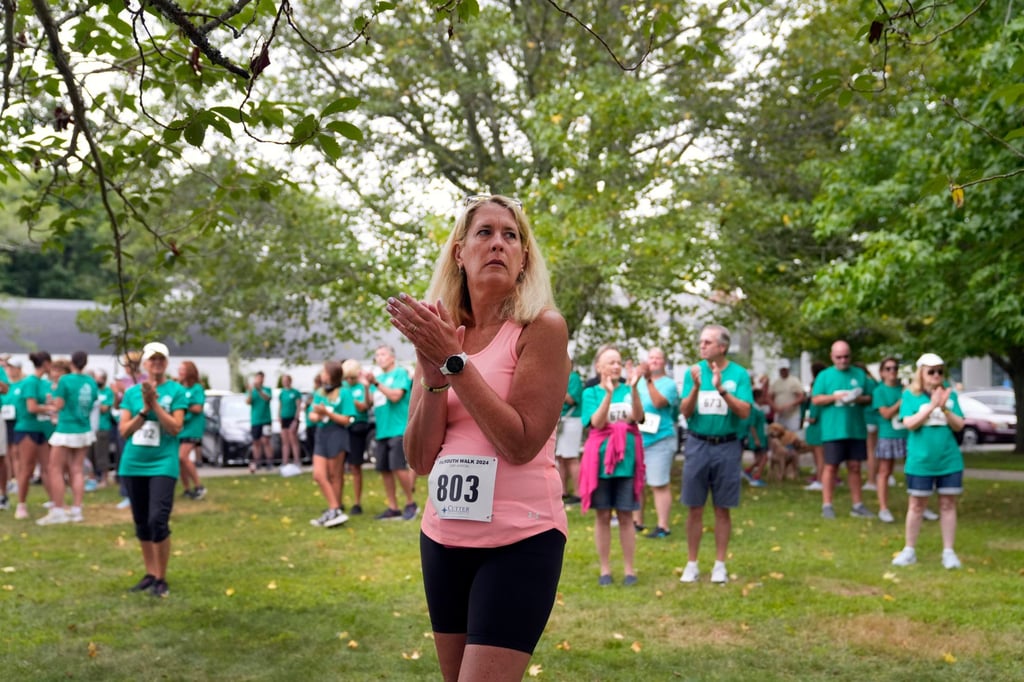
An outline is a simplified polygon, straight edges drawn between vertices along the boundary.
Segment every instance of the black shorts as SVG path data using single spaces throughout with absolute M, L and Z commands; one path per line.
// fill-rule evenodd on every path
M 390 437 L 376 440 L 375 453 L 375 469 L 380 472 L 387 472 L 402 471 L 408 469 L 408 465 L 404 451 L 403 436 Z
M 467 644 L 493 646 L 532 653 L 543 632 L 554 603 L 561 571 L 566 539 L 558 530 L 552 529 L 507 546 L 492 548 L 468 548 L 446 547 L 420 533 L 421 562 L 426 596 L 433 630 L 445 634 L 467 634 Z
M 826 465 L 838 466 L 844 462 L 861 462 L 867 460 L 867 453 L 866 440 L 862 439 L 841 439 L 833 441 L 827 441 L 823 443 L 824 451 L 824 461 Z
M 280 419 L 281 427 L 282 431 L 289 429 L 295 420 L 294 416 L 290 417 L 281 417 Z
M 262 424 L 260 425 L 251 425 L 251 432 L 252 440 L 256 441 L 264 437 L 269 438 L 271 435 L 271 424 Z
M 15 431 L 11 443 L 16 445 L 27 439 L 37 445 L 41 445 L 45 443 L 47 439 L 43 432 L 29 431 Z
M 313 452 L 315 456 L 320 456 L 329 459 L 334 459 L 342 453 L 347 453 L 349 446 L 348 432 L 346 428 L 333 422 L 316 428 L 315 444 Z
M 179 438 L 179 444 L 188 444 L 197 445 L 201 444 L 201 438 Z

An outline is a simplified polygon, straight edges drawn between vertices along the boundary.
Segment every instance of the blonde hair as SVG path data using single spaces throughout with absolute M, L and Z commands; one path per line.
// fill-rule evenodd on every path
M 443 246 L 435 265 L 434 271 L 426 296 L 428 302 L 440 301 L 451 313 L 457 326 L 472 320 L 473 311 L 465 276 L 455 259 L 455 247 L 464 243 L 474 215 L 479 207 L 491 202 L 507 209 L 514 215 L 524 249 L 524 272 L 513 291 L 503 304 L 501 318 L 523 325 L 530 323 L 546 310 L 556 310 L 549 274 L 529 222 L 519 202 L 503 195 L 493 195 L 488 198 L 471 203 L 458 219 L 454 228 Z
M 341 366 L 342 368 L 342 379 L 358 378 L 361 370 L 361 365 L 357 360 L 349 359 L 343 362 Z
M 909 390 L 915 395 L 919 395 L 924 392 L 924 372 L 931 367 L 923 365 L 916 368 L 911 378 L 909 385 Z M 936 365 L 941 367 L 945 368 L 945 365 Z M 945 380 L 942 384 L 945 385 Z

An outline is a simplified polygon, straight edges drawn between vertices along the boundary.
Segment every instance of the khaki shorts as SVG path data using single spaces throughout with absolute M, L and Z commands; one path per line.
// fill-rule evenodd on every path
M 582 441 L 583 425 L 580 417 L 561 417 L 557 432 L 555 451 L 556 456 L 567 459 L 574 459 L 579 457 Z

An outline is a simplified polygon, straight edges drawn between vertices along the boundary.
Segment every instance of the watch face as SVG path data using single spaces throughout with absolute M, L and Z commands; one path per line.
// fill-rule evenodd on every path
M 447 358 L 445 362 L 445 367 L 449 373 L 455 374 L 461 372 L 464 367 L 464 360 L 458 354 Z

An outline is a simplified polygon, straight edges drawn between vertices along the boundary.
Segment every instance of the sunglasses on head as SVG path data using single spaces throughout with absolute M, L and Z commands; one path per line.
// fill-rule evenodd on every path
M 489 201 L 498 195 L 484 194 L 474 194 L 466 197 L 463 201 L 463 206 L 467 208 L 476 204 Z M 524 209 L 522 201 L 514 197 L 505 197 L 520 210 Z
M 942 376 L 944 373 L 944 369 L 940 367 L 936 368 L 932 368 L 926 369 L 925 373 L 929 376 Z

